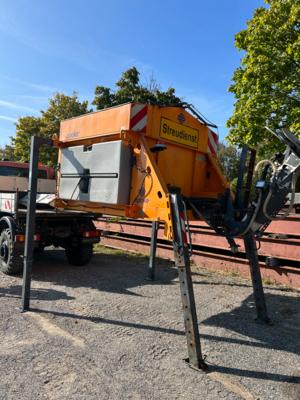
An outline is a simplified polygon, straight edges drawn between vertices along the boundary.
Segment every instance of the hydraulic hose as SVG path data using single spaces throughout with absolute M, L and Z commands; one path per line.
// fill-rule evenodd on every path
M 273 171 L 272 177 L 274 175 L 276 171 L 276 167 L 274 163 L 270 160 L 264 159 L 266 160 L 262 160 L 258 162 L 255 168 L 255 173 L 261 165 L 267 164 L 271 166 Z
M 262 191 L 260 191 L 256 206 L 252 216 L 247 226 L 239 235 L 239 236 L 243 236 L 247 234 L 256 218 L 260 208 L 262 199 Z

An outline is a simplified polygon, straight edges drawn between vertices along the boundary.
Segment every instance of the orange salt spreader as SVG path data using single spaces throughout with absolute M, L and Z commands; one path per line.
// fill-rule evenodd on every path
M 136 103 L 129 103 L 62 121 L 58 143 L 60 168 L 58 186 L 58 197 L 56 207 L 67 209 L 84 210 L 99 214 L 108 214 L 133 218 L 141 218 L 165 222 L 165 237 L 172 239 L 172 225 L 170 213 L 170 192 L 178 190 L 185 198 L 216 200 L 229 186 L 220 170 L 216 157 L 218 137 L 210 126 L 181 107 L 165 107 Z M 189 212 L 189 219 L 200 218 L 194 213 Z

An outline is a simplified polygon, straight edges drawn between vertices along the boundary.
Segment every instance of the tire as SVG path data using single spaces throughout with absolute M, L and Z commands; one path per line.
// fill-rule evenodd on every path
M 69 263 L 70 264 L 76 266 L 82 266 L 87 265 L 90 261 L 93 255 L 93 245 L 91 244 L 81 244 L 77 246 L 70 246 L 65 249 L 66 256 Z
M 2 230 L 0 234 L 0 271 L 8 275 L 12 275 L 19 274 L 23 271 L 23 253 L 22 249 L 19 249 L 14 246 L 13 237 L 10 229 L 7 228 Z

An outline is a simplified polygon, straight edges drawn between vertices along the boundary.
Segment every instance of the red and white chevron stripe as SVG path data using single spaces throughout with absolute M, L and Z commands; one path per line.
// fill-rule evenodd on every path
M 216 155 L 217 151 L 218 141 L 218 135 L 214 132 L 209 129 L 208 130 L 208 152 L 214 155 Z
M 135 103 L 137 104 L 132 104 L 131 110 L 130 123 L 130 128 L 132 131 L 141 132 L 146 132 L 147 118 L 147 112 L 148 108 L 146 104 Z

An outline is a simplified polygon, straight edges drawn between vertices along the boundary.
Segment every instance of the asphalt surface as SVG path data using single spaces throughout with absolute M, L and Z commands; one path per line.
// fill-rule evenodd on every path
M 71 399 L 229 399 L 290 399 L 300 399 L 300 362 L 299 358 L 300 336 L 299 293 L 279 287 L 266 286 L 266 298 L 273 325 L 269 326 L 255 322 L 255 313 L 250 282 L 239 277 L 219 275 L 197 267 L 193 267 L 193 279 L 201 337 L 202 349 L 209 367 L 208 374 L 193 370 L 183 361 L 187 356 L 177 272 L 171 262 L 159 260 L 157 282 L 147 281 L 147 258 L 108 250 L 96 255 L 88 267 L 71 267 L 66 263 L 63 251 L 53 250 L 42 254 L 36 261 L 33 272 L 31 311 L 23 314 L 19 312 L 22 278 L 0 275 L 0 400 Z

